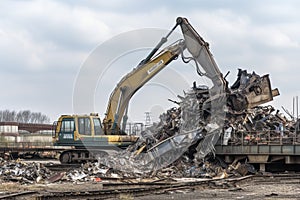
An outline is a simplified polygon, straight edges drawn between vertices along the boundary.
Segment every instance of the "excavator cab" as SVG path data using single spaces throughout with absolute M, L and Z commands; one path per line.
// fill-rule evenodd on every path
M 104 134 L 101 122 L 99 117 L 98 114 L 92 114 L 88 115 L 62 115 L 59 119 L 55 128 L 54 143 L 56 145 L 61 146 L 65 146 L 74 145 L 78 147 L 81 146 L 85 146 L 85 141 L 89 141 L 89 138 L 104 135 Z
M 59 159 L 61 163 L 71 163 L 91 161 L 95 160 L 100 157 L 108 154 L 114 151 L 119 151 L 122 149 L 126 148 L 133 143 L 137 141 L 138 137 L 129 135 L 105 135 L 103 129 L 100 118 L 99 118 L 98 114 L 92 114 L 88 115 L 62 115 L 57 122 L 54 128 L 53 140 L 54 146 L 60 146 L 69 147 L 68 149 L 62 152 Z

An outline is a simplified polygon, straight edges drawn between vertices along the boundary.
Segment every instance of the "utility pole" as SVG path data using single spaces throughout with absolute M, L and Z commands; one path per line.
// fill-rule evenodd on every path
M 292 111 L 293 121 L 295 118 L 295 97 L 293 97 L 293 102 Z
M 150 112 L 145 112 L 146 117 L 145 118 L 145 126 L 150 126 L 151 125 L 151 121 Z

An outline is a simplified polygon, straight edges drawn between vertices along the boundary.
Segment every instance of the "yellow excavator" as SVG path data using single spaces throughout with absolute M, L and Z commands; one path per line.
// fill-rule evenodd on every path
M 127 147 L 137 141 L 139 137 L 132 135 L 126 135 L 125 130 L 127 119 L 127 113 L 130 100 L 135 93 L 146 83 L 163 69 L 171 62 L 181 56 L 184 63 L 194 61 L 199 75 L 207 77 L 211 79 L 213 84 L 210 103 L 219 96 L 226 94 L 227 83 L 214 60 L 209 48 L 208 43 L 204 41 L 185 18 L 180 17 L 176 19 L 176 24 L 171 30 L 156 46 L 145 59 L 141 61 L 139 65 L 121 79 L 113 91 L 110 97 L 107 108 L 106 115 L 102 123 L 98 114 L 82 115 L 61 115 L 55 125 L 55 131 L 53 137 L 54 146 L 65 146 L 72 147 L 72 149 L 67 149 L 61 153 L 60 158 L 61 163 L 70 163 L 91 160 L 104 154 L 108 154 L 112 151 L 118 151 Z M 168 38 L 179 25 L 185 38 L 178 41 L 158 52 L 159 49 L 167 42 Z M 270 101 L 273 97 L 270 85 L 267 85 L 261 92 L 255 96 L 259 96 L 256 101 Z M 254 104 L 253 99 L 247 99 L 247 93 L 242 98 L 236 98 L 232 101 L 245 101 L 239 104 L 249 107 Z M 192 57 L 184 57 L 183 52 L 187 48 Z M 204 72 L 200 71 L 200 64 Z M 252 102 L 252 104 L 247 103 Z
M 181 40 L 165 48 L 156 55 L 154 55 L 166 40 L 168 36 L 162 39 L 161 41 L 149 55 L 146 59 L 145 59 L 135 68 L 129 73 L 123 77 L 111 94 L 107 108 L 106 115 L 101 124 L 98 114 L 91 113 L 90 115 L 62 115 L 55 124 L 55 132 L 53 136 L 54 146 L 67 146 L 75 147 L 72 149 L 68 149 L 61 153 L 60 158 L 61 163 L 71 163 L 89 160 L 93 160 L 96 154 L 99 155 L 108 153 L 111 151 L 118 151 L 127 147 L 131 144 L 137 141 L 138 137 L 133 135 L 128 135 L 124 132 L 126 124 L 128 107 L 131 97 L 146 83 L 164 68 L 172 61 L 176 59 L 185 48 L 185 43 Z M 121 121 L 123 118 L 123 124 L 121 128 Z

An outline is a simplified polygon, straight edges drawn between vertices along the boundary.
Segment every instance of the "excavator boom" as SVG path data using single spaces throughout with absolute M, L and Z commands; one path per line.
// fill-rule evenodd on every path
M 204 75 L 211 79 L 214 85 L 214 87 L 217 87 L 222 90 L 225 89 L 226 83 L 226 82 L 215 61 L 209 49 L 209 45 L 195 30 L 191 25 L 186 18 L 178 17 L 176 21 L 180 25 L 185 41 L 186 47 L 193 57 L 201 66 L 205 71 Z
M 172 61 L 177 58 L 184 49 L 185 48 L 184 43 L 181 39 L 180 41 L 173 45 L 169 46 L 164 49 L 157 55 L 152 58 L 145 63 L 145 60 L 143 61 L 135 68 L 130 73 L 123 77 L 111 94 L 107 108 L 106 115 L 103 121 L 104 129 L 106 134 L 120 134 L 120 126 L 122 118 L 124 122 L 123 128 L 124 130 L 127 118 L 127 113 L 129 102 L 132 96 L 146 83 L 158 73 L 166 66 Z

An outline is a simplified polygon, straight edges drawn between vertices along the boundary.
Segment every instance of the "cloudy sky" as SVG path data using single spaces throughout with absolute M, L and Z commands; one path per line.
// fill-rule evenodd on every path
M 22 110 L 26 109 L 47 114 L 53 122 L 62 114 L 69 114 L 74 112 L 74 93 L 77 89 L 78 77 L 82 77 L 82 70 L 91 60 L 91 55 L 98 49 L 109 52 L 116 56 L 115 61 L 109 64 L 109 69 L 100 61 L 95 63 L 99 68 L 106 69 L 105 73 L 98 74 L 97 85 L 92 85 L 93 91 L 92 97 L 93 101 L 92 109 L 103 117 L 109 96 L 119 79 L 136 66 L 147 54 L 152 46 L 156 44 L 167 30 L 173 27 L 177 16 L 185 16 L 204 39 L 210 43 L 210 48 L 220 69 L 224 73 L 231 71 L 228 79 L 231 83 L 235 80 L 237 68 L 242 68 L 262 74 L 270 74 L 273 87 L 278 87 L 281 94 L 272 104 L 278 108 L 282 106 L 292 110 L 292 97 L 300 94 L 299 62 L 300 50 L 300 2 L 288 0 L 242 1 L 233 0 L 201 1 L 197 0 L 181 1 L 143 1 L 139 0 L 125 1 L 110 0 L 106 1 L 52 1 L 42 0 L 27 1 L 18 0 L 14 1 L 0 1 L 0 89 L 1 93 L 0 104 L 0 109 Z M 134 121 L 143 120 L 145 111 L 151 111 L 154 119 L 162 110 L 175 105 L 167 101 L 167 97 L 176 100 L 176 94 L 182 95 L 182 90 L 188 89 L 194 79 L 200 84 L 206 84 L 205 80 L 197 76 L 192 66 L 184 67 L 180 59 L 172 63 L 140 91 L 134 96 L 129 112 L 130 119 Z M 150 31 L 149 37 L 135 37 L 141 45 L 140 49 L 133 45 L 134 49 L 129 49 L 130 44 L 137 42 L 133 37 L 123 42 L 115 43 L 129 32 L 131 36 L 146 28 Z M 129 52 L 125 55 L 117 55 L 118 50 L 124 48 Z M 108 41 L 115 41 L 113 46 L 104 46 Z M 91 87 L 87 84 L 80 87 Z M 180 37 L 180 29 L 176 35 Z M 90 107 L 86 112 L 91 112 Z

